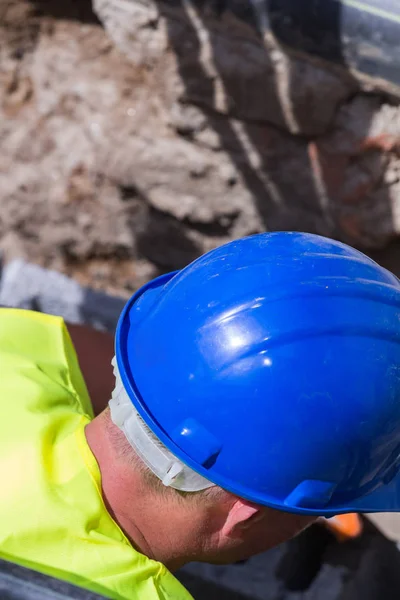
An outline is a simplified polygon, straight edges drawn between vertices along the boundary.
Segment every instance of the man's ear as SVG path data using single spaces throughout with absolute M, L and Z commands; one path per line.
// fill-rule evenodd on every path
M 222 534 L 227 537 L 235 537 L 242 531 L 248 528 L 263 517 L 263 513 L 262 508 L 250 502 L 241 499 L 237 499 L 230 509 L 226 520 L 222 530 Z

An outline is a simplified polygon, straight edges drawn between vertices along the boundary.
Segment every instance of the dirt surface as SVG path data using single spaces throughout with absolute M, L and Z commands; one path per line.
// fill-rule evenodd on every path
M 264 230 L 295 229 L 330 235 L 369 250 L 382 248 L 397 236 L 399 228 L 400 169 L 399 154 L 400 111 L 394 100 L 361 89 L 350 73 L 338 73 L 287 55 L 269 40 L 264 45 L 242 24 L 223 16 L 217 19 L 206 1 L 203 12 L 160 2 L 125 0 L 96 0 L 94 13 L 88 0 L 0 0 L 0 247 L 6 259 L 20 256 L 73 276 L 81 283 L 125 295 L 156 274 L 184 266 L 198 255 L 230 239 Z

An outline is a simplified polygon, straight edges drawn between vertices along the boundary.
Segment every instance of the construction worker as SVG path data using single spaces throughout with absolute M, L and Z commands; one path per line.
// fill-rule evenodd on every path
M 193 560 L 221 563 L 241 560 L 290 538 L 318 518 L 350 513 L 400 510 L 400 416 L 400 283 L 397 278 L 357 251 L 321 237 L 295 233 L 253 235 L 210 252 L 181 271 L 162 276 L 144 286 L 128 302 L 120 318 L 115 340 L 115 389 L 109 364 L 114 348 L 102 334 L 71 328 L 69 332 L 61 319 L 23 311 L 0 310 L 0 478 L 0 556 L 117 599 L 186 599 L 191 598 L 170 572 Z

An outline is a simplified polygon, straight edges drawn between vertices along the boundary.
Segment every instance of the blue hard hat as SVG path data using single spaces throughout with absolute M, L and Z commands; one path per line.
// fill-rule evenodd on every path
M 240 497 L 273 508 L 296 513 L 328 516 L 349 512 L 400 511 L 400 282 L 396 277 L 359 252 L 343 244 L 314 235 L 295 233 L 265 233 L 232 242 L 204 255 L 179 272 L 161 276 L 140 289 L 126 305 L 119 322 L 116 339 L 116 355 L 120 375 L 131 400 L 146 424 L 175 456 L 205 478 Z

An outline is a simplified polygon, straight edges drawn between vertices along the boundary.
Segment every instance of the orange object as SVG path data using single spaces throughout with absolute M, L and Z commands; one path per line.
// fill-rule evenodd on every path
M 324 518 L 321 519 L 321 523 L 333 533 L 338 541 L 344 541 L 356 538 L 361 535 L 363 528 L 363 523 L 361 518 L 357 513 L 347 514 L 333 517 L 328 519 Z

